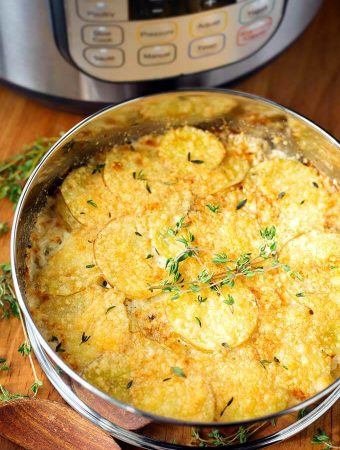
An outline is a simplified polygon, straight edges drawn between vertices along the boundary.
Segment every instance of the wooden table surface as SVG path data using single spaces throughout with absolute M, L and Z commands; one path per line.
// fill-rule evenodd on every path
M 340 41 L 339 37 L 340 25 L 340 0 L 326 0 L 319 14 L 303 35 L 293 45 L 267 66 L 232 86 L 233 88 L 269 98 L 295 110 L 316 122 L 335 136 L 340 139 Z M 24 144 L 32 142 L 39 136 L 56 136 L 61 131 L 65 131 L 84 117 L 50 109 L 5 87 L 0 87 L 0 160 L 18 152 Z M 32 375 L 28 362 L 23 359 L 17 350 L 23 339 L 22 331 L 17 319 L 0 321 L 0 357 L 6 357 L 12 369 L 10 372 L 0 372 L 0 383 L 12 392 L 27 392 L 32 382 Z M 339 444 L 340 402 L 313 425 L 289 440 L 276 446 L 277 450 L 287 450 L 298 449 L 305 450 L 323 448 L 310 444 L 310 438 L 318 427 L 324 429 L 334 442 Z M 44 386 L 39 392 L 39 397 L 62 401 L 60 397 L 44 376 L 39 367 L 39 377 L 44 381 Z M 0 263 L 9 261 L 9 233 L 0 239 Z M 2 202 L 0 206 L 0 221 L 11 221 L 13 209 L 9 203 Z M 0 450 L 19 449 L 16 445 L 4 440 L 0 436 Z

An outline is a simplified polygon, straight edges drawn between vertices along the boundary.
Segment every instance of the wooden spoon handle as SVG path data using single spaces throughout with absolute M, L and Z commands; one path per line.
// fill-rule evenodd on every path
M 110 435 L 105 432 L 77 413 L 69 407 L 57 402 L 39 399 L 29 399 L 27 400 L 17 400 L 6 403 L 0 406 L 0 435 L 5 438 L 29 450 L 119 450 L 120 448 Z

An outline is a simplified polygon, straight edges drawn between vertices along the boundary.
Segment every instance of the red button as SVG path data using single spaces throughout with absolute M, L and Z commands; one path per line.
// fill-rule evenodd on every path
M 266 35 L 268 31 L 271 27 L 273 21 L 271 17 L 266 17 L 262 19 L 252 23 L 250 25 L 241 27 L 238 32 L 237 37 L 237 46 L 244 46 L 251 43 L 253 41 L 261 38 Z

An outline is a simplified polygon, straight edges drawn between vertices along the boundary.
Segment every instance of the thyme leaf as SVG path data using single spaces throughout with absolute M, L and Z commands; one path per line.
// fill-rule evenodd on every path
M 6 234 L 9 230 L 8 223 L 6 222 L 0 222 L 0 237 Z
M 0 164 L 0 200 L 6 198 L 15 205 L 17 204 L 25 182 L 26 182 L 30 175 L 41 159 L 53 144 L 57 141 L 58 137 L 53 137 L 49 138 L 40 138 L 31 144 L 23 147 L 22 152 L 1 163 Z
M 65 350 L 62 346 L 62 342 L 60 341 L 57 345 L 55 349 L 55 350 L 57 353 L 60 352 L 65 352 Z
M 200 328 L 201 327 L 202 327 L 201 319 L 199 317 L 195 317 L 195 319 L 197 322 Z
M 41 386 L 43 386 L 43 382 L 41 380 L 37 380 L 31 385 L 31 389 L 33 393 L 33 396 L 37 396 L 36 395 Z
M 309 411 L 308 410 L 307 408 L 303 408 L 298 412 L 297 419 L 298 420 L 299 420 L 307 415 Z
M 8 402 L 12 400 L 15 400 L 24 398 L 28 398 L 28 395 L 24 395 L 16 393 L 11 393 L 0 384 L 0 401 L 3 402 Z
M 146 181 L 147 179 L 143 172 L 143 170 L 138 171 L 140 172 L 133 172 L 132 175 L 134 179 L 139 180 Z
M 91 199 L 87 200 L 87 203 L 91 205 L 92 206 L 97 208 L 97 204 Z
M 90 338 L 91 336 L 89 335 L 87 336 L 84 331 L 82 334 L 80 345 L 87 342 Z
M 332 443 L 331 439 L 325 432 L 325 431 L 320 428 L 318 428 L 316 432 L 317 433 L 314 433 L 311 439 L 311 443 L 314 444 L 323 444 L 325 445 L 324 450 L 332 449 L 335 448 L 340 448 Z
M 219 212 L 220 206 L 218 205 L 207 204 L 206 206 L 210 209 L 209 210 L 213 212 L 214 213 L 215 213 Z
M 18 351 L 23 357 L 26 356 L 28 356 L 31 352 L 31 345 L 30 345 L 25 342 L 19 346 Z
M 234 305 L 235 301 L 234 297 L 232 295 L 228 294 L 227 298 L 224 299 L 223 302 L 224 303 L 231 306 L 232 305 Z
M 186 378 L 186 376 L 183 370 L 179 367 L 178 367 L 174 366 L 176 367 L 171 367 L 172 372 L 177 376 L 181 377 Z
M 244 199 L 240 201 L 236 206 L 236 210 L 239 210 L 244 207 L 247 202 L 247 199 Z
M 232 403 L 234 399 L 235 398 L 231 397 L 227 404 L 225 406 L 220 413 L 220 417 L 222 417 L 225 411 Z
M 12 369 L 8 366 L 6 358 L 0 358 L 0 363 L 1 363 L 0 367 L 0 371 L 8 371 Z
M 262 366 L 265 370 L 266 368 L 266 366 L 272 363 L 272 361 L 266 360 L 260 360 L 259 362 Z
M 101 173 L 101 170 L 105 167 L 105 163 L 97 163 L 95 167 L 92 171 L 92 174 Z
M 190 162 L 196 164 L 201 164 L 205 162 L 203 160 L 195 159 L 197 160 L 192 160 L 191 158 L 191 154 L 192 153 L 188 152 L 187 159 Z

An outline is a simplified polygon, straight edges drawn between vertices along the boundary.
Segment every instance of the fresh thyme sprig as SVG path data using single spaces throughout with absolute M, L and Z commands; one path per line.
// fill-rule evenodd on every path
M 177 236 L 180 230 L 189 226 L 187 225 L 189 224 L 185 223 L 185 217 L 183 216 L 177 221 L 174 228 L 169 227 L 166 232 L 167 235 L 172 236 Z
M 196 442 L 198 442 L 200 447 L 205 447 L 212 446 L 216 447 L 234 444 L 234 443 L 238 442 L 242 444 L 247 442 L 250 437 L 262 428 L 270 423 L 269 421 L 265 421 L 260 424 L 253 424 L 246 427 L 240 426 L 236 432 L 227 436 L 222 435 L 218 429 L 214 429 L 209 432 L 206 439 L 202 437 L 197 429 L 192 428 L 192 436 Z
M 24 184 L 36 166 L 44 155 L 55 142 L 59 138 L 52 137 L 50 138 L 40 138 L 30 145 L 24 147 L 22 153 L 14 156 L 0 164 L 0 200 L 6 198 L 16 205 L 17 203 L 23 188 Z
M 58 138 L 53 137 L 49 138 L 40 138 L 30 145 L 24 147 L 22 153 L 14 156 L 0 164 L 0 200 L 7 199 L 16 205 L 18 201 L 24 185 L 34 169 L 51 146 L 56 142 Z M 24 322 L 12 287 L 11 270 L 10 264 L 1 263 L 0 266 L 0 319 L 4 318 L 8 319 L 12 316 L 20 319 L 25 339 L 25 342 L 19 347 L 18 351 L 24 356 L 28 356 L 34 377 L 34 381 L 30 387 L 34 397 L 43 383 L 38 379 L 31 353 L 31 346 L 27 334 Z M 29 396 L 16 393 L 11 393 L 0 384 L 0 402 L 6 402 L 17 399 Z M 8 231 L 8 227 L 7 223 L 0 223 L 0 236 L 4 234 Z M 10 370 L 5 361 L 1 366 L 1 370 Z
M 326 434 L 324 430 L 318 428 L 316 432 L 317 433 L 314 433 L 311 439 L 311 443 L 314 444 L 321 444 L 326 446 L 322 449 L 324 450 L 333 449 L 339 449 L 340 447 L 333 444 L 331 438 Z
M 273 226 L 260 230 L 260 234 L 263 240 L 257 255 L 254 258 L 250 252 L 242 254 L 237 259 L 230 259 L 225 253 L 217 254 L 212 254 L 212 262 L 217 265 L 223 267 L 222 271 L 210 272 L 204 267 L 202 262 L 199 257 L 200 252 L 204 252 L 213 253 L 209 250 L 200 248 L 194 245 L 195 238 L 193 234 L 189 231 L 186 237 L 181 236 L 176 240 L 185 246 L 184 250 L 174 257 L 166 259 L 165 268 L 171 278 L 163 280 L 159 285 L 150 286 L 150 290 L 160 290 L 164 292 L 170 292 L 174 293 L 173 300 L 177 299 L 182 293 L 191 292 L 198 292 L 202 289 L 209 288 L 214 290 L 221 294 L 220 289 L 224 286 L 234 287 L 235 283 L 237 277 L 250 277 L 280 268 L 287 272 L 291 271 L 289 266 L 281 263 L 277 258 L 276 228 Z M 182 276 L 180 270 L 180 263 L 191 257 L 195 258 L 203 267 L 202 271 L 198 274 L 196 279 L 192 280 L 185 280 Z M 168 229 L 168 235 L 177 236 L 184 223 L 184 219 L 177 223 L 175 229 Z
M 3 312 L 1 319 L 11 317 L 11 315 L 19 318 L 22 326 L 24 337 L 24 342 L 19 346 L 18 350 L 23 356 L 27 356 L 29 360 L 33 374 L 34 380 L 31 386 L 31 390 L 33 393 L 33 398 L 37 393 L 39 389 L 43 384 L 42 381 L 38 378 L 31 352 L 31 346 L 21 312 L 17 302 L 12 284 L 11 272 L 11 268 L 10 264 L 1 264 L 0 268 L 2 272 L 0 276 L 0 307 Z M 12 394 L 2 386 L 0 384 L 0 401 L 6 402 L 15 399 L 28 397 L 26 395 L 16 394 Z
M 28 398 L 28 395 L 24 395 L 16 393 L 11 393 L 0 384 L 0 401 L 3 402 L 7 402 L 13 400 L 21 399 L 24 398 Z
M 7 361 L 7 359 L 5 358 L 0 358 L 0 371 L 7 371 L 11 370 L 10 366 L 8 366 Z

